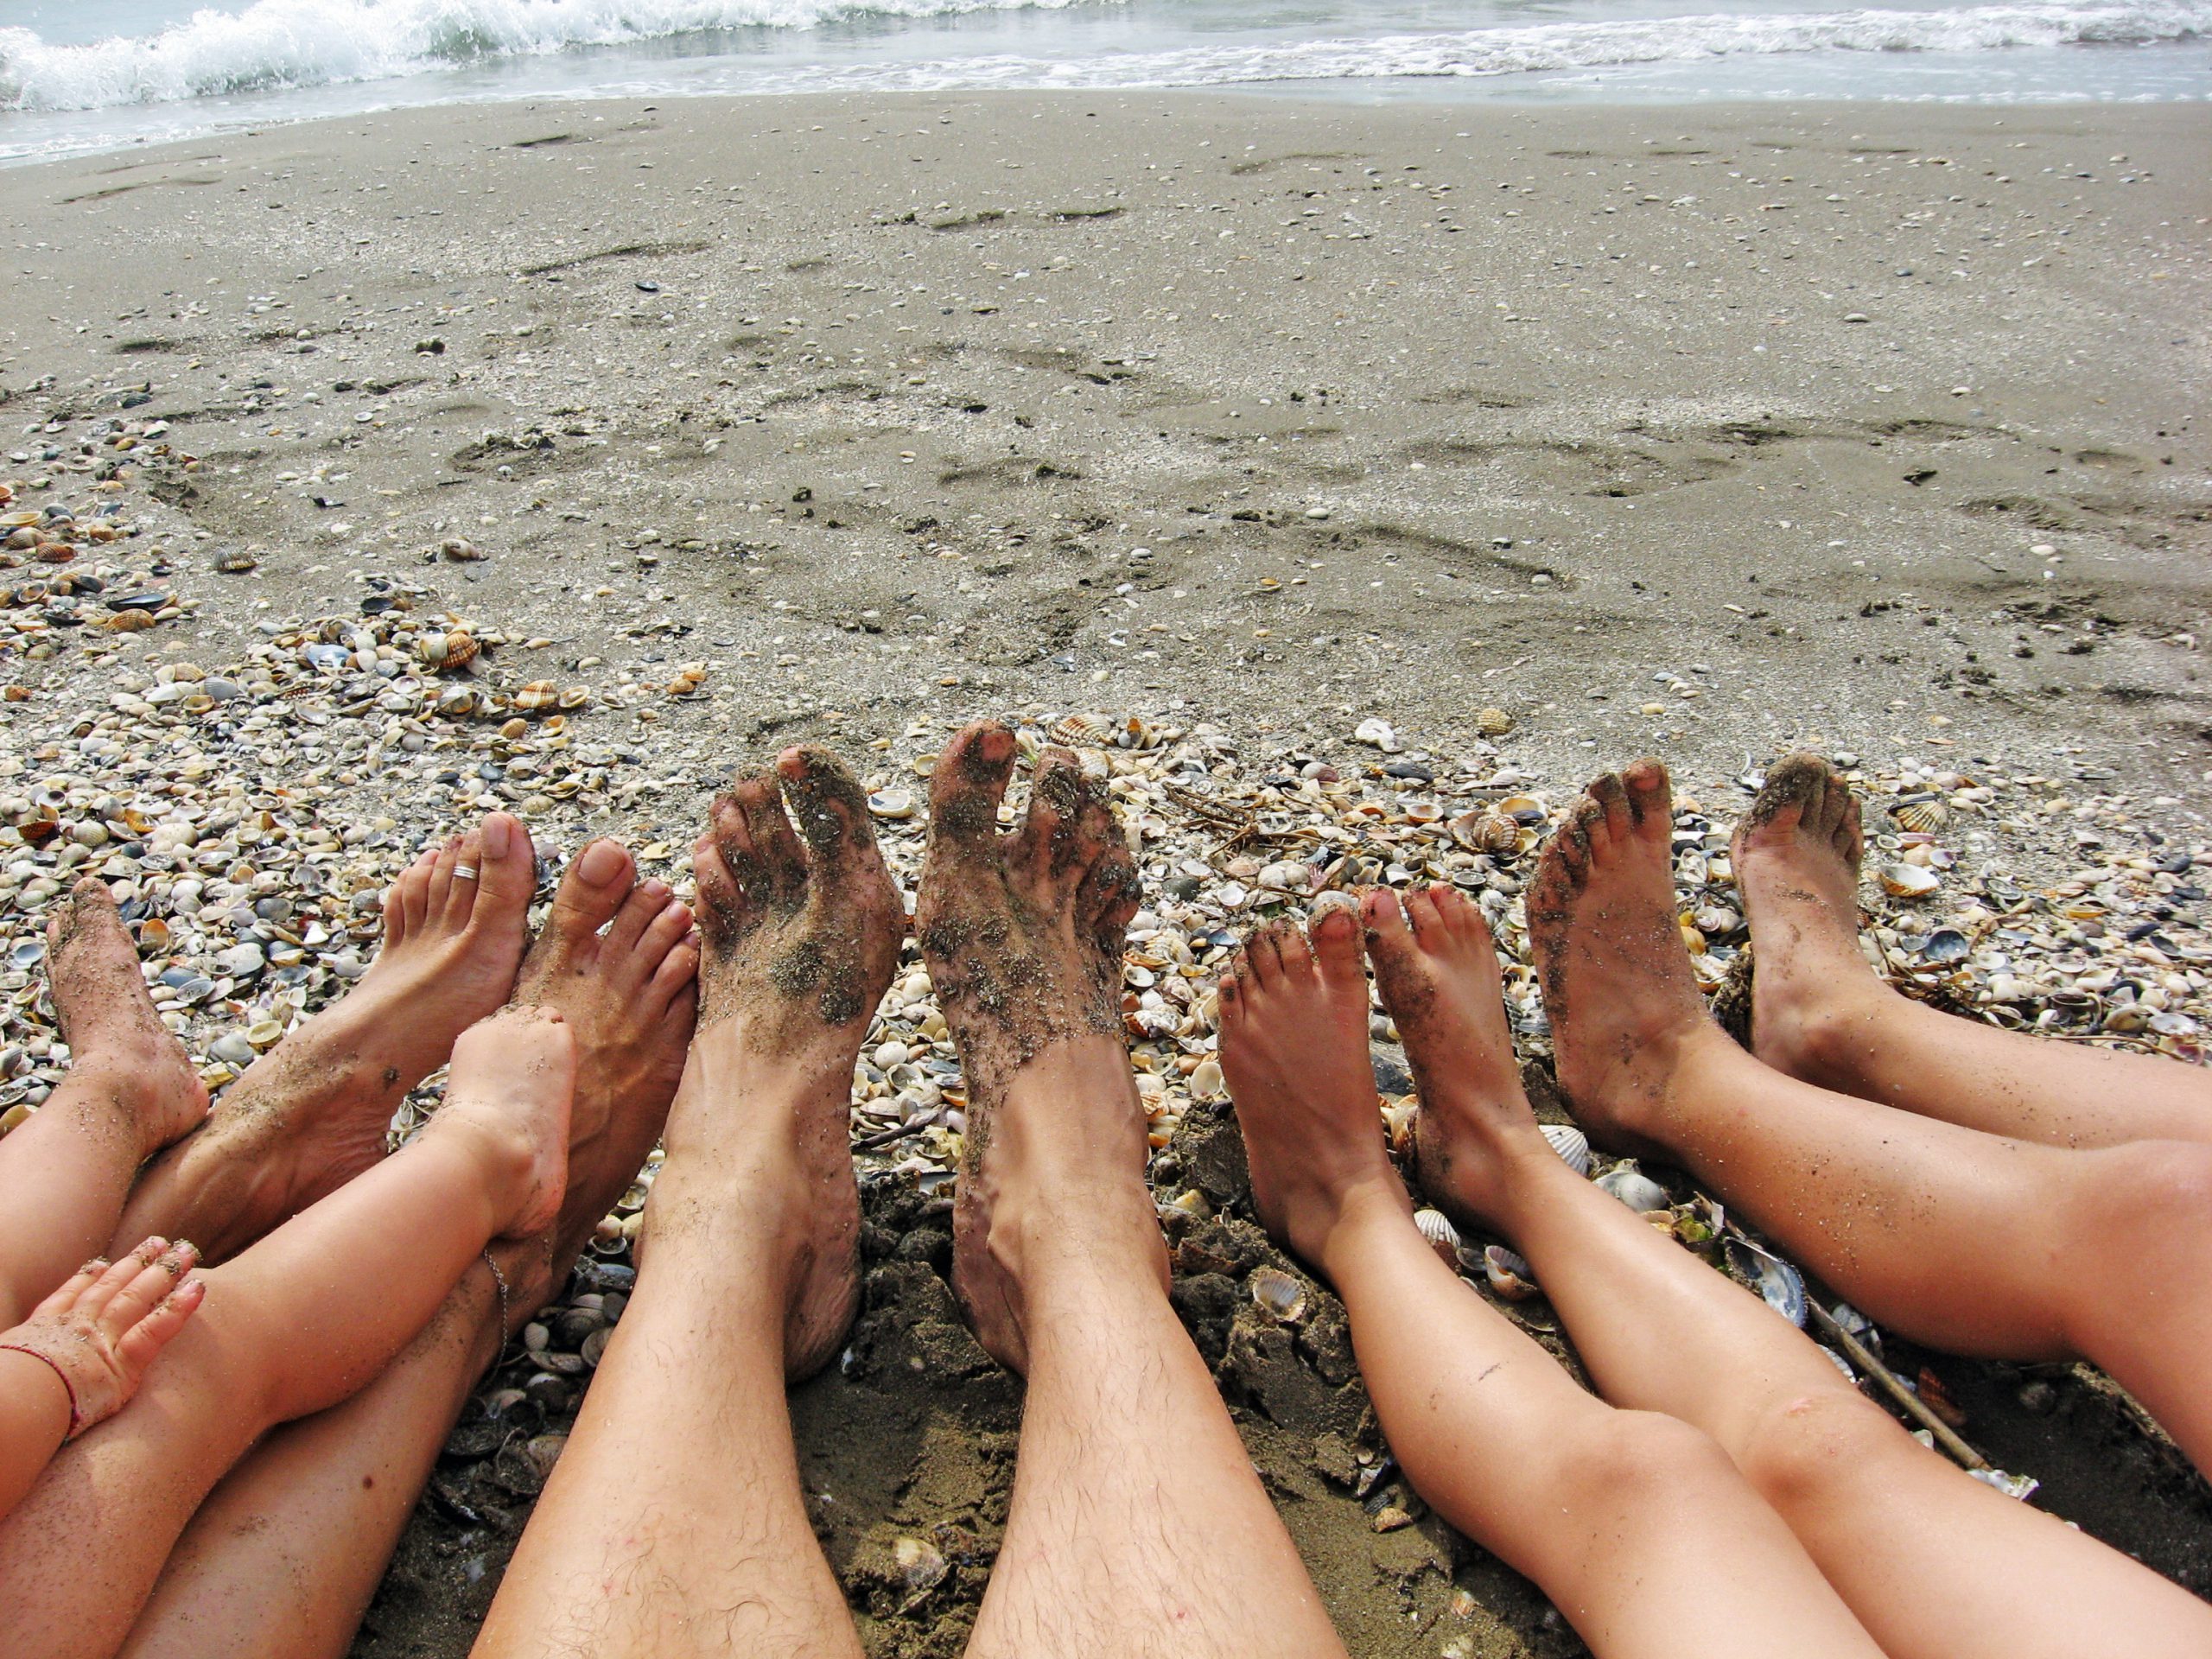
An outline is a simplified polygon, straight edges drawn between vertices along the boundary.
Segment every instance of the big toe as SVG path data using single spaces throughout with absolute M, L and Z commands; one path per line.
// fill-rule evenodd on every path
M 827 750 L 810 745 L 788 748 L 779 756 L 776 766 L 783 798 L 817 868 L 832 870 L 873 864 L 876 860 L 876 848 L 864 790 L 842 762 Z
M 1334 991 L 1364 990 L 1364 974 L 1361 962 L 1359 927 L 1351 906 L 1333 904 L 1319 911 L 1308 924 L 1308 937 L 1313 955 L 1323 982 Z
M 1013 731 L 999 721 L 976 721 L 960 732 L 944 753 L 931 775 L 928 839 L 932 853 L 988 848 L 996 835 L 999 810 L 1010 779 L 1017 747 Z
M 1802 827 L 1817 836 L 1824 831 L 1828 768 L 1823 759 L 1801 751 L 1785 756 L 1769 770 L 1746 819 L 1753 832 L 1765 831 L 1775 836 L 1787 836 Z
M 497 925 L 514 925 L 528 908 L 537 887 L 536 850 L 524 824 L 512 814 L 497 811 L 488 815 L 477 833 L 479 867 L 476 899 L 471 918 Z

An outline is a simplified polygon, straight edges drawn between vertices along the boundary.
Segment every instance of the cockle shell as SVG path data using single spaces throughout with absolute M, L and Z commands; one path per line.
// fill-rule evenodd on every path
M 1906 899 L 1925 899 L 1939 890 L 1940 880 L 1933 871 L 1917 865 L 1897 862 L 1883 866 L 1878 879 L 1883 889 L 1892 897 Z
M 1071 748 L 1106 747 L 1116 740 L 1115 727 L 1090 715 L 1077 714 L 1064 716 L 1050 723 L 1046 728 L 1046 735 L 1052 743 Z
M 559 688 L 551 681 L 539 681 L 525 684 L 512 697 L 512 706 L 519 713 L 533 715 L 550 712 L 556 707 L 559 701 Z
M 1525 1301 L 1540 1294 L 1528 1262 L 1499 1244 L 1486 1245 L 1483 1253 L 1485 1280 L 1495 1293 L 1509 1301 Z
M 1249 1283 L 1254 1301 L 1279 1322 L 1294 1324 L 1304 1313 L 1307 1298 L 1304 1286 L 1292 1275 L 1275 1268 L 1263 1267 L 1255 1271 Z
M 1590 1146 L 1586 1135 L 1574 1126 L 1568 1124 L 1546 1124 L 1540 1126 L 1542 1135 L 1560 1157 L 1579 1175 L 1587 1176 L 1591 1161 Z
M 1949 808 L 1941 799 L 1932 798 L 1904 801 L 1891 808 L 1892 815 L 1901 827 L 1908 831 L 1933 834 L 1943 829 L 1950 818 Z
M 1477 732 L 1486 738 L 1506 734 L 1513 729 L 1514 722 L 1511 716 L 1504 710 L 1491 706 L 1479 709 L 1475 715 L 1473 723 Z
M 448 631 L 429 631 L 417 637 L 416 649 L 417 658 L 433 671 L 442 671 L 463 667 L 478 655 L 480 646 L 474 636 L 464 630 L 455 629 Z
M 1460 1235 L 1448 1217 L 1432 1207 L 1415 1211 L 1414 1218 L 1416 1228 L 1442 1261 L 1456 1273 L 1459 1266 Z

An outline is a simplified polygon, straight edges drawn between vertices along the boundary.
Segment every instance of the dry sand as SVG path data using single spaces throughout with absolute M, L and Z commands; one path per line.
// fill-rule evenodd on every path
M 1333 747 L 1376 715 L 1449 752 L 1484 704 L 1516 716 L 1507 753 L 1559 777 L 1654 749 L 1696 782 L 1799 741 L 2117 779 L 2155 820 L 2196 823 L 2212 745 L 2200 677 L 2208 517 L 2205 112 L 2199 107 L 1367 108 L 1255 96 L 1096 95 L 487 105 L 360 118 L 0 173 L 10 260 L 0 404 L 34 459 L 46 418 L 130 407 L 203 460 L 168 496 L 200 613 L 166 650 L 213 661 L 258 623 L 354 610 L 365 574 L 433 582 L 455 607 L 543 645 L 508 667 L 656 678 L 702 661 L 713 695 L 634 728 L 646 809 L 681 836 L 728 765 L 804 735 L 861 747 L 908 728 L 1027 706 L 1210 720 L 1250 741 Z M 830 1550 L 880 1655 L 955 1651 L 1003 1515 L 1020 1395 L 961 1331 L 941 1281 L 945 1225 L 907 1191 L 870 1194 L 870 1299 L 849 1364 L 797 1395 L 801 1459 Z M 1326 1307 L 1294 1344 L 1218 1303 L 1222 1268 L 1263 1246 L 1234 1223 L 1180 1242 L 1179 1295 L 1355 1654 L 1553 1654 L 1579 1648 L 1531 1589 L 1432 1522 L 1385 1535 L 1325 1474 L 1365 1408 Z M 2081 1384 L 2046 1418 L 2012 1406 L 2018 1374 L 1962 1366 L 1948 1375 L 1993 1458 L 2044 1477 L 2048 1504 L 2201 1589 L 2212 1582 L 2202 1485 L 2172 1475 Z M 443 1473 L 357 1647 L 363 1656 L 461 1653 L 525 1506 L 474 1467 Z M 935 1530 L 956 1572 L 916 1607 L 887 1574 L 892 1539 Z M 423 550 L 462 535 L 486 561 L 424 565 Z M 216 557 L 250 548 L 258 569 L 219 577 Z

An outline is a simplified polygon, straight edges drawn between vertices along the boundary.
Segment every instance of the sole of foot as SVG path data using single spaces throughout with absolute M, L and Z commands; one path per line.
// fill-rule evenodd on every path
M 1753 939 L 1756 969 L 1752 982 L 1754 1052 L 1764 1062 L 1800 1077 L 1816 1075 L 1834 1039 L 1857 1022 L 1868 1005 L 1890 995 L 1859 950 L 1857 891 L 1865 841 L 1858 802 L 1843 775 L 1818 755 L 1798 752 L 1775 764 L 1732 839 L 1732 860 Z
M 61 1035 L 70 1046 L 72 1081 L 96 1085 L 99 1094 L 121 1111 L 143 1160 L 197 1128 L 207 1116 L 207 1093 L 182 1046 L 162 1022 L 146 988 L 136 950 L 105 882 L 86 877 L 57 907 L 47 927 L 51 993 Z
M 1594 781 L 1545 848 L 1526 899 L 1526 913 L 1547 1011 L 1553 1027 L 1559 1082 L 1583 1126 L 1605 1144 L 1641 1154 L 1662 1150 L 1641 1127 L 1662 1115 L 1680 1042 L 1715 1027 L 1708 1019 L 1679 929 L 1672 873 L 1670 780 L 1662 762 L 1646 759 Z
M 1247 1146 L 1255 1208 L 1271 1236 L 1316 1267 L 1323 1265 L 1331 1230 L 1361 1188 L 1388 1194 L 1409 1215 L 1411 1207 L 1388 1156 L 1369 1051 L 1367 976 L 1360 957 L 1360 924 L 1349 907 L 1320 912 L 1306 932 L 1281 921 L 1261 929 L 1238 950 L 1230 973 L 1219 982 L 1220 1059 Z
M 493 813 L 479 829 L 423 852 L 385 895 L 383 946 L 363 979 L 347 995 L 289 1034 L 245 1071 L 196 1133 L 170 1148 L 144 1177 L 124 1221 L 141 1231 L 190 1231 L 219 1262 L 359 1173 L 384 1156 L 391 1119 L 406 1093 L 450 1058 L 460 1033 L 499 1008 L 510 995 L 525 944 L 526 916 L 536 883 L 536 854 L 523 824 L 508 814 Z
M 647 1211 L 640 1265 L 647 1269 L 674 1230 L 743 1232 L 742 1249 L 762 1252 L 785 1294 L 785 1367 L 792 1379 L 811 1374 L 836 1353 L 858 1305 L 859 1199 L 849 1142 L 852 1073 L 871 1017 L 892 980 L 905 925 L 900 900 L 874 842 L 863 791 L 843 766 L 824 750 L 808 747 L 783 751 L 772 770 L 740 778 L 712 806 L 708 830 L 696 846 L 699 1024 L 667 1123 L 667 1159 Z
M 597 1224 L 637 1176 L 664 1126 L 690 1044 L 696 1016 L 698 952 L 690 912 L 662 881 L 637 881 L 634 861 L 618 843 L 602 839 L 588 844 L 570 864 L 556 892 L 547 920 L 526 954 L 516 983 L 514 1001 L 558 1009 L 574 1037 L 577 1075 L 570 1123 L 567 1193 L 559 1219 L 527 1262 L 501 1262 L 510 1277 L 509 1319 L 516 1327 L 556 1292 Z
M 1377 889 L 1362 902 L 1366 947 L 1384 1006 L 1398 1028 L 1420 1100 L 1414 1129 L 1417 1170 L 1425 1195 L 1456 1217 L 1495 1224 L 1502 1217 L 1512 1166 L 1522 1157 L 1554 1158 L 1522 1089 L 1503 1001 L 1503 981 L 1494 942 L 1478 907 L 1453 887 L 1438 885 L 1402 893 Z
M 915 918 L 924 958 L 963 1061 L 969 1091 L 968 1124 L 955 1207 L 954 1286 L 982 1344 L 1004 1364 L 1026 1371 L 1028 1351 L 1022 1329 L 1022 1282 L 1046 1251 L 1131 1249 L 1166 1281 L 1166 1253 L 1145 1182 L 1146 1123 L 1128 1068 L 1119 1002 L 1122 936 L 1141 896 L 1138 875 L 1101 781 L 1088 777 L 1071 752 L 1047 748 L 1039 756 L 1027 815 L 1005 834 L 997 823 L 1018 750 L 1012 731 L 988 721 L 967 727 L 947 748 L 931 776 L 929 836 Z
M 518 1005 L 501 1009 L 473 1025 L 454 1045 L 451 1077 L 443 1103 L 423 1131 L 424 1138 L 465 1139 L 483 1160 L 499 1219 L 493 1236 L 501 1238 L 530 1238 L 548 1231 L 559 1217 L 565 1192 L 571 1108 L 576 1075 L 576 1051 L 573 1035 L 556 1008 Z

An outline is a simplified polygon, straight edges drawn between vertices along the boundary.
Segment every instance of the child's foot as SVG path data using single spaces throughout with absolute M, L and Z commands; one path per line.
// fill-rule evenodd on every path
M 851 1077 L 870 1018 L 890 983 L 903 931 L 902 905 L 874 843 L 863 791 L 828 752 L 802 747 L 784 751 L 772 771 L 744 777 L 715 802 L 695 855 L 700 936 L 698 1027 L 667 1124 L 668 1159 L 648 1208 L 644 1255 L 672 1229 L 743 1226 L 784 1281 L 785 1372 L 795 1378 L 817 1370 L 837 1349 L 858 1303 L 859 1200 L 849 1145 Z
M 190 1275 L 199 1259 L 192 1243 L 153 1236 L 111 1265 L 100 1259 L 87 1263 L 37 1306 L 22 1325 L 0 1332 L 0 1348 L 28 1351 L 43 1362 L 61 1382 L 70 1414 L 67 1435 L 72 1439 L 112 1415 L 134 1396 L 150 1363 L 185 1324 L 204 1297 L 204 1283 Z M 45 1386 L 45 1378 L 27 1371 L 21 1382 L 26 1387 Z
M 1503 1218 L 1514 1164 L 1521 1158 L 1557 1160 L 1539 1129 L 1522 1084 L 1503 1006 L 1502 977 L 1493 942 L 1478 908 L 1454 888 L 1440 884 L 1398 894 L 1383 888 L 1368 893 L 1362 907 L 1367 950 L 1383 1002 L 1401 1033 L 1419 1096 L 1414 1142 L 1419 1177 L 1426 1195 L 1459 1217 L 1498 1224 Z
M 1662 1111 L 1680 1042 L 1715 1027 L 1707 1015 L 1678 925 L 1671 868 L 1669 779 L 1662 763 L 1647 759 L 1595 781 L 1546 848 L 1526 901 L 1528 923 L 1554 1042 L 1559 1081 L 1582 1124 L 1607 1142 L 1637 1153 L 1657 1151 L 1643 1125 Z
M 58 1025 L 71 1050 L 70 1081 L 89 1090 L 86 1098 L 111 1104 L 124 1114 L 142 1160 L 197 1127 L 207 1115 L 207 1094 L 182 1046 L 162 1023 L 146 988 L 135 950 L 106 885 L 95 877 L 80 880 L 55 909 L 47 928 L 52 994 Z
M 1323 911 L 1311 925 L 1311 939 L 1289 923 L 1274 923 L 1257 931 L 1236 955 L 1232 973 L 1219 982 L 1220 1059 L 1248 1147 L 1255 1205 L 1271 1236 L 1316 1266 L 1321 1265 L 1331 1230 L 1355 1195 L 1371 1192 L 1411 1214 L 1404 1190 L 1388 1159 L 1369 1052 L 1367 980 L 1359 955 L 1359 928 L 1347 908 Z
M 558 1220 L 565 1189 L 570 1116 L 576 1074 L 576 1052 L 573 1036 L 558 1009 L 532 1006 L 504 1008 L 472 1026 L 456 1042 L 444 1102 L 424 1130 L 424 1137 L 467 1137 L 484 1159 L 496 1220 L 493 1237 L 526 1237 L 544 1232 Z
M 1733 870 L 1754 940 L 1752 1048 L 1759 1058 L 1782 1071 L 1818 1082 L 1829 1049 L 1855 1028 L 1863 1031 L 1866 1010 L 1891 996 L 1859 949 L 1857 888 L 1864 842 L 1858 804 L 1842 775 L 1819 756 L 1794 753 L 1773 766 L 1732 841 Z
M 524 950 L 526 912 L 536 885 L 536 853 L 521 823 L 507 813 L 492 813 L 478 830 L 423 853 L 385 895 L 383 948 L 359 984 L 346 996 L 289 1034 L 254 1063 L 223 1097 L 201 1128 L 149 1169 L 125 1212 L 122 1236 L 153 1230 L 188 1231 L 219 1262 L 383 1157 L 390 1123 L 402 1097 L 449 1058 L 460 1033 L 499 1007 L 508 995 Z
M 1017 752 L 1014 734 L 999 722 L 977 722 L 958 734 L 932 773 L 928 849 L 915 919 L 925 960 L 963 1060 L 969 1090 L 968 1120 L 955 1213 L 953 1282 L 982 1345 L 1014 1370 L 1028 1364 L 1023 1313 L 1039 1282 L 1080 1259 L 1090 1271 L 1167 1274 L 1166 1251 L 1145 1183 L 1146 1123 L 1128 1061 L 1119 1001 L 1122 934 L 1140 900 L 1139 878 L 1103 787 L 1064 748 L 1043 751 L 1024 822 L 1003 835 L 996 821 Z

